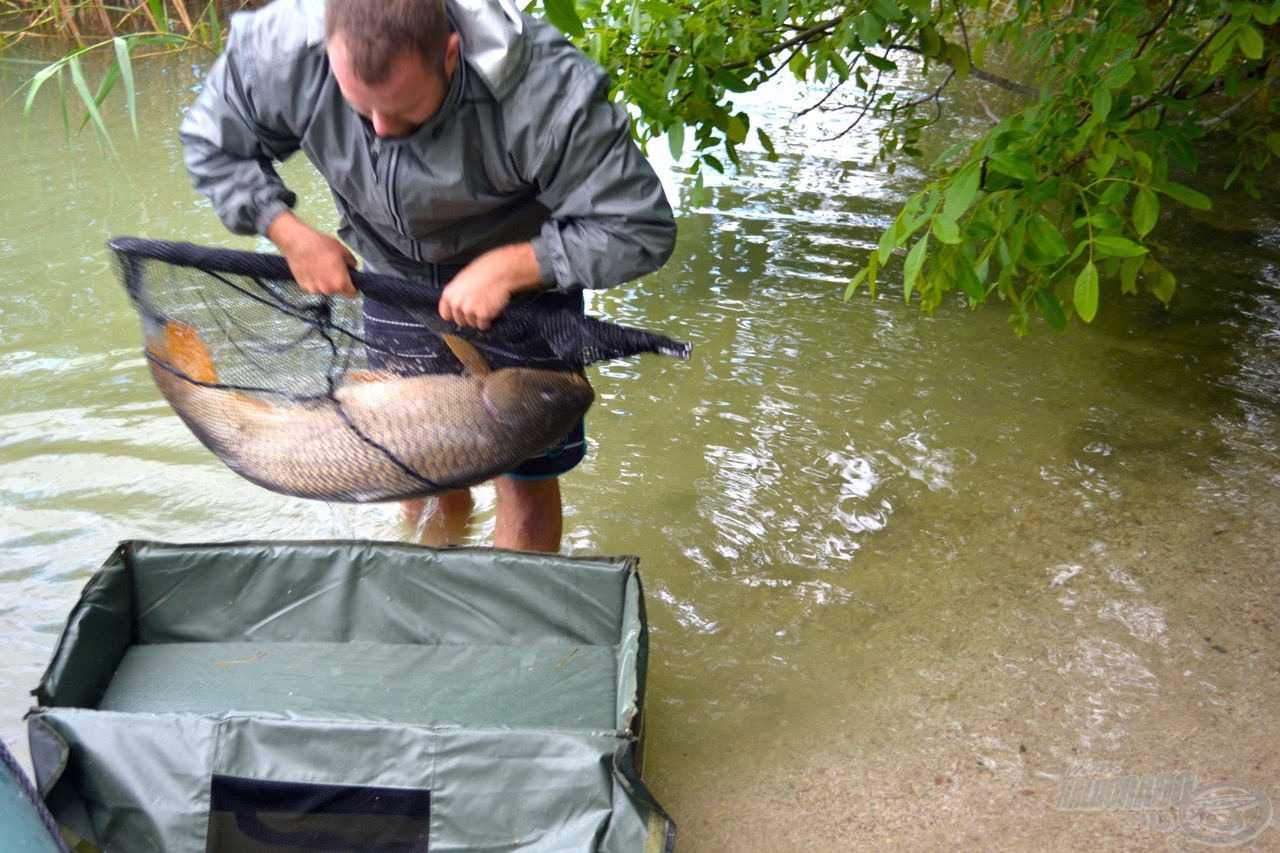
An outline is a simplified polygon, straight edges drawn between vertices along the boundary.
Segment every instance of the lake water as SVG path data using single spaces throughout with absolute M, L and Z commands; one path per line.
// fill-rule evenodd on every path
M 1276 723 L 1280 456 L 1280 208 L 1274 199 L 1221 198 L 1212 214 L 1167 211 L 1161 232 L 1182 287 L 1171 311 L 1146 298 L 1106 298 L 1096 324 L 1014 338 L 999 304 L 973 312 L 954 300 L 928 318 L 890 286 L 843 301 L 844 285 L 920 175 L 867 170 L 868 134 L 827 141 L 840 116 L 793 118 L 787 98 L 776 98 L 768 127 L 784 156 L 776 164 L 748 152 L 743 172 L 712 181 L 702 206 L 690 206 L 688 173 L 653 152 L 679 208 L 680 244 L 669 266 L 639 282 L 590 298 L 591 313 L 694 342 L 690 362 L 646 357 L 594 367 L 589 459 L 564 480 L 567 553 L 639 554 L 652 627 L 645 778 L 680 826 L 681 851 L 830 850 L 869 847 L 1037 849 L 1053 843 L 1195 847 L 1187 832 L 1144 824 L 1145 812 L 1071 812 L 1058 799 L 1071 774 L 1194 772 L 1201 782 L 1242 781 L 1280 798 Z M 0 249 L 6 291 L 0 306 L 0 735 L 20 752 L 24 712 L 65 617 L 87 579 L 121 539 L 406 538 L 396 507 L 330 505 L 278 497 L 240 480 L 200 447 L 162 401 L 143 364 L 136 318 L 112 271 L 103 243 L 117 233 L 266 250 L 258 241 L 230 237 L 188 186 L 175 129 L 203 71 L 176 63 L 149 67 L 141 92 L 141 142 L 109 106 L 117 153 L 105 153 L 89 132 L 65 137 L 51 98 L 24 129 L 19 98 L 0 109 Z M 325 190 L 300 161 L 284 169 L 312 223 L 333 227 Z M 474 543 L 488 542 L 493 495 L 482 490 Z M 16 90 L 23 68 L 5 68 L 4 93 Z M 1280 843 L 1273 826 L 1253 844 Z

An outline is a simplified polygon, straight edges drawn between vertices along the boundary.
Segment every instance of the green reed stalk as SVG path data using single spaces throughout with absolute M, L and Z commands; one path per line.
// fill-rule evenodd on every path
M 192 50 L 205 50 L 215 55 L 223 50 L 224 28 L 230 12 L 259 4 L 250 0 L 211 0 L 189 3 L 185 0 L 139 0 L 121 5 L 94 0 L 0 0 L 0 61 L 21 46 L 57 44 L 63 52 L 57 58 L 41 67 L 20 89 L 25 92 L 24 121 L 29 121 L 38 93 L 52 83 L 56 87 L 63 123 L 70 141 L 72 123 L 68 82 L 85 113 L 78 129 L 91 125 L 110 150 L 115 151 L 99 108 L 118 85 L 122 90 L 133 133 L 138 136 L 134 63 L 141 58 Z M 89 84 L 82 59 L 98 55 L 110 57 L 107 68 L 96 88 Z

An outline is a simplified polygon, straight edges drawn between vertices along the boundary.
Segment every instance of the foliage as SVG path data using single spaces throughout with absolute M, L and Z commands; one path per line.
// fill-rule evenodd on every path
M 1225 182 L 1256 194 L 1254 179 L 1280 159 L 1280 104 L 1274 97 L 1280 66 L 1280 0 L 1250 2 L 1222 0 L 1116 0 L 1100 4 L 1038 0 L 859 0 L 838 6 L 816 0 L 723 0 L 694 4 L 658 0 L 541 0 L 542 13 L 614 72 L 619 98 L 639 108 L 638 135 L 648 141 L 665 134 L 676 154 L 691 146 L 696 168 L 725 169 L 721 154 L 736 165 L 752 124 L 732 99 L 784 73 L 828 90 L 823 100 L 845 90 L 857 94 L 862 114 L 880 119 L 880 161 L 920 156 L 920 134 L 937 116 L 955 87 L 1001 86 L 1023 100 L 982 132 L 953 146 L 935 163 L 933 180 L 909 200 L 851 280 L 846 297 L 865 283 L 874 294 L 882 268 L 900 257 L 905 296 L 931 311 L 954 289 L 975 306 L 994 294 L 1010 305 L 1011 321 L 1020 334 L 1036 312 L 1058 330 L 1074 315 L 1092 322 L 1105 286 L 1131 294 L 1145 289 L 1167 304 L 1175 293 L 1175 277 L 1160 261 L 1157 220 L 1170 205 L 1209 209 L 1209 197 L 1186 184 L 1201 168 L 1196 154 L 1210 138 L 1232 155 L 1234 168 Z M 897 84 L 895 73 L 908 65 L 941 82 L 923 95 Z M 756 131 L 767 153 L 774 152 L 773 140 Z
M 614 74 L 617 98 L 635 107 L 635 133 L 643 144 L 665 136 L 674 154 L 690 153 L 701 193 L 702 170 L 741 166 L 739 150 L 752 134 L 751 118 L 733 99 L 784 73 L 824 91 L 820 104 L 851 94 L 860 116 L 875 118 L 881 148 L 875 160 L 890 169 L 902 158 L 920 158 L 922 135 L 959 88 L 1000 87 L 1019 99 L 973 138 L 958 142 L 933 164 L 933 179 L 906 203 L 851 279 L 846 297 L 865 284 L 874 295 L 884 267 L 900 263 L 905 296 L 931 311 L 956 289 L 975 307 L 994 295 L 1010 306 L 1011 323 L 1022 334 L 1037 313 L 1058 330 L 1073 316 L 1092 322 L 1106 290 L 1148 291 L 1167 304 L 1175 296 L 1176 278 L 1160 260 L 1159 219 L 1170 207 L 1210 208 L 1209 197 L 1193 187 L 1201 170 L 1198 154 L 1209 143 L 1232 157 L 1226 184 L 1256 194 L 1255 178 L 1280 160 L 1280 102 L 1274 97 L 1280 75 L 1280 0 L 1113 0 L 1099 4 L 1067 0 L 858 0 L 839 5 L 812 0 L 522 0 L 551 21 Z M 132 60 L 143 51 L 198 46 L 218 52 L 228 11 L 256 2 L 189 0 L 138 0 L 119 8 L 85 0 L 0 0 L 0 50 L 51 32 L 72 40 L 72 50 L 40 71 L 26 86 L 27 111 L 43 85 L 56 80 L 67 125 L 67 79 L 87 109 L 84 121 L 105 132 L 97 107 L 119 82 L 133 115 Z M 112 57 L 105 77 L 95 91 L 87 84 L 80 59 L 95 50 Z M 901 83 L 904 68 L 931 84 L 923 94 Z M 758 128 L 754 137 L 772 157 L 775 142 Z M 102 38 L 85 40 L 91 24 Z
M 224 0 L 207 0 L 194 13 L 185 0 L 143 0 L 121 8 L 97 2 L 53 0 L 6 0 L 0 3 L 0 50 L 8 51 L 50 40 L 69 46 L 59 57 L 40 68 L 25 85 L 24 116 L 28 118 L 39 93 L 49 84 L 56 86 L 63 123 L 69 135 L 72 127 L 67 85 L 68 79 L 85 112 L 79 128 L 92 125 L 108 147 L 112 144 L 99 108 L 118 85 L 124 90 L 125 104 L 134 132 L 137 136 L 134 59 L 147 55 L 199 48 L 216 54 L 222 50 L 223 24 L 230 9 L 242 8 L 246 3 Z M 106 55 L 107 67 L 96 87 L 91 87 L 85 72 L 85 58 Z

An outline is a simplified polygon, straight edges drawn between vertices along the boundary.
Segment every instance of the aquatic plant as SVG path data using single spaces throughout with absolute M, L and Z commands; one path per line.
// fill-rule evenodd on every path
M 29 119 L 38 94 L 50 86 L 56 89 L 62 120 L 69 136 L 73 129 L 72 104 L 78 101 L 84 112 L 79 129 L 92 125 L 109 148 L 112 144 L 99 108 L 119 86 L 134 133 L 138 134 L 134 62 L 145 57 L 195 49 L 215 55 L 222 51 L 225 22 L 231 12 L 260 3 L 229 0 L 189 3 L 184 0 L 144 0 L 120 6 L 95 0 L 5 0 L 0 5 L 0 57 L 28 51 L 43 55 L 52 49 L 55 58 L 43 63 L 18 91 L 24 99 L 24 117 Z M 97 85 L 91 85 L 86 69 L 87 60 L 102 56 L 107 61 Z

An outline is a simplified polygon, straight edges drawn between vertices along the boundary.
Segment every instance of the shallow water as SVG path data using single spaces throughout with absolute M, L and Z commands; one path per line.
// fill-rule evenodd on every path
M 1168 215 L 1169 263 L 1185 283 L 1171 312 L 1145 299 L 1109 299 L 1095 325 L 1014 339 L 998 305 L 972 312 L 955 302 L 926 317 L 892 290 L 841 300 L 844 285 L 918 175 L 866 170 L 867 134 L 826 142 L 834 117 L 793 120 L 780 97 L 770 134 L 804 152 L 773 163 L 749 153 L 744 173 L 713 182 L 701 208 L 688 205 L 686 173 L 653 153 L 681 206 L 679 249 L 664 271 L 589 300 L 592 313 L 694 342 L 689 363 L 649 357 L 592 368 L 598 401 L 589 418 L 590 457 L 565 480 L 567 552 L 640 555 L 652 628 L 645 778 L 681 826 L 681 850 L 839 849 L 875 845 L 1032 847 L 1063 840 L 1190 845 L 1187 836 L 1125 823 L 1126 815 L 1066 813 L 1055 806 L 1063 776 L 1084 762 L 1115 761 L 1134 774 L 1193 770 L 1203 782 L 1235 779 L 1276 791 L 1277 603 L 1280 359 L 1280 212 L 1274 200 L 1223 199 L 1212 216 Z M 137 322 L 110 269 L 103 243 L 114 233 L 256 248 L 227 234 L 187 186 L 173 130 L 200 72 L 173 64 L 145 82 L 142 143 L 113 115 L 119 157 L 105 156 L 87 133 L 65 141 L 50 103 L 25 134 L 13 101 L 0 112 L 5 198 L 0 213 L 7 296 L 0 308 L 0 732 L 11 746 L 23 739 L 21 718 L 66 614 L 84 583 L 120 539 L 405 538 L 393 507 L 325 505 L 275 496 L 236 478 L 197 444 L 160 399 L 140 358 Z M 286 169 L 312 222 L 331 224 L 324 188 L 298 163 Z M 475 542 L 487 541 L 493 497 L 482 492 Z

